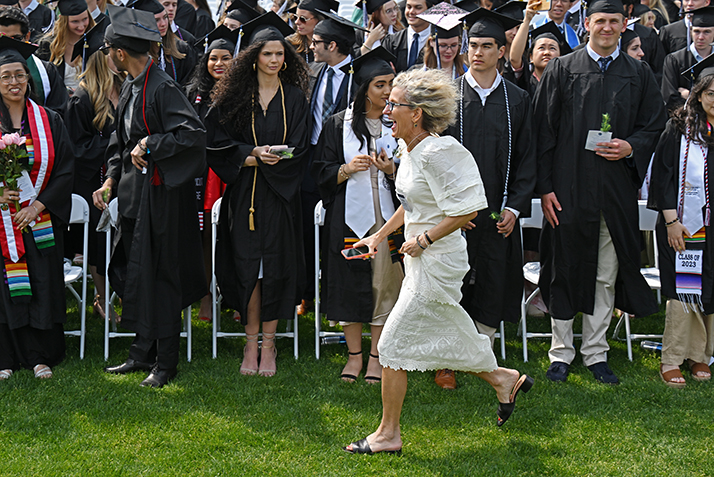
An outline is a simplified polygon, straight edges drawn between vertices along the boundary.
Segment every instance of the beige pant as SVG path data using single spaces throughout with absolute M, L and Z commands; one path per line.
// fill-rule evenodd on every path
M 603 216 L 601 213 L 598 255 L 597 275 L 595 289 L 593 315 L 582 314 L 582 342 L 580 350 L 585 366 L 590 366 L 599 362 L 606 362 L 609 348 L 606 336 L 614 307 L 615 295 L 614 289 L 618 271 L 618 261 L 613 242 Z M 551 318 L 552 330 L 552 339 L 549 357 L 551 362 L 563 362 L 571 364 L 575 357 L 575 349 L 573 343 L 573 320 L 557 320 Z
M 492 350 L 495 346 L 495 333 L 499 330 L 496 328 L 494 328 L 474 320 L 478 333 L 488 336 L 491 344 Z
M 714 352 L 714 315 L 704 315 L 700 312 L 693 311 L 688 307 L 686 312 L 680 301 L 671 298 L 666 305 L 666 316 L 662 350 L 662 364 L 679 366 L 683 364 L 685 360 L 690 359 L 695 362 L 708 364 Z

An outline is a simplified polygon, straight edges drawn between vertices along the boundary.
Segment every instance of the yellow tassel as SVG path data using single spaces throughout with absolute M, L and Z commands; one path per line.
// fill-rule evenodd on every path
M 255 209 L 251 207 L 249 210 L 250 211 L 249 218 L 249 230 L 251 231 L 255 231 L 254 219 L 254 215 L 253 214 L 255 211 Z

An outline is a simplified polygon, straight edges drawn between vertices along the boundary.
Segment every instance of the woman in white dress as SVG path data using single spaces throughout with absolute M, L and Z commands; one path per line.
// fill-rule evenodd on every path
M 512 414 L 518 391 L 526 392 L 533 386 L 533 378 L 511 369 L 498 367 L 488 337 L 478 333 L 472 319 L 460 305 L 462 280 L 468 270 L 466 243 L 459 230 L 488 205 L 476 162 L 469 152 L 450 136 L 438 137 L 455 118 L 457 92 L 450 78 L 439 70 L 412 70 L 398 75 L 384 111 L 393 122 L 393 134 L 399 141 L 400 166 L 396 181 L 397 194 L 402 205 L 377 233 L 358 242 L 355 246 L 368 246 L 371 253 L 377 253 L 376 245 L 383 242 L 386 236 L 400 226 L 405 225 L 405 242 L 400 251 L 405 255 L 406 274 L 398 300 L 384 327 L 378 349 L 383 370 L 382 381 L 383 416 L 378 431 L 342 449 L 350 453 L 369 454 L 380 452 L 397 453 L 401 451 L 400 414 L 407 387 L 407 371 L 425 371 L 446 368 L 469 372 L 485 380 L 495 388 L 499 402 L 498 425 L 502 425 Z

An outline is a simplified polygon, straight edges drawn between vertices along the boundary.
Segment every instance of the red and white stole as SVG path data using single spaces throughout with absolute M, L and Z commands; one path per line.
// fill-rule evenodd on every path
M 54 163 L 55 153 L 52 135 L 49 121 L 46 111 L 28 98 L 26 104 L 30 133 L 28 144 L 28 152 L 33 165 L 29 175 L 38 196 L 45 189 L 48 179 L 51 174 Z M 16 212 L 14 204 L 7 204 L 10 206 L 5 210 L 0 210 L 0 215 L 2 222 L 0 228 L 0 245 L 2 249 L 2 254 L 6 262 L 16 263 L 24 257 L 25 250 L 21 231 L 16 228 L 11 216 Z M 28 200 L 21 206 L 26 207 L 30 205 Z M 44 211 L 42 215 L 49 214 Z

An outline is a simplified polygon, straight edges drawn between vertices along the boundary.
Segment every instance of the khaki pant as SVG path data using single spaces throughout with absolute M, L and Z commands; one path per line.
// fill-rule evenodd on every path
M 581 354 L 585 366 L 590 366 L 599 362 L 606 362 L 609 348 L 606 335 L 614 308 L 615 294 L 615 283 L 617 276 L 619 264 L 613 242 L 603 216 L 601 213 L 596 285 L 595 290 L 593 315 L 583 314 Z M 551 362 L 563 362 L 571 364 L 575 357 L 575 349 L 573 343 L 573 320 L 557 320 L 551 318 L 552 332 L 552 339 L 549 357 Z
M 704 315 L 700 312 L 692 311 L 689 306 L 685 312 L 682 302 L 671 298 L 667 303 L 666 310 L 666 316 L 661 361 L 663 365 L 681 366 L 685 360 L 690 359 L 695 362 L 708 364 L 714 352 L 714 315 Z

